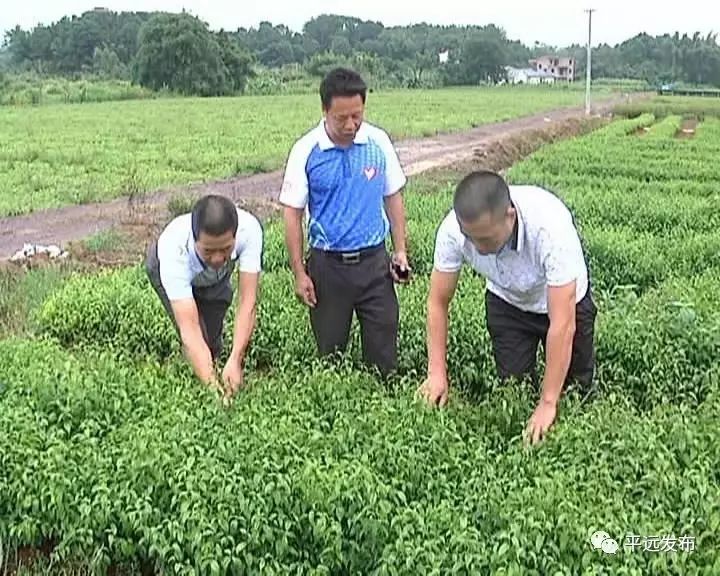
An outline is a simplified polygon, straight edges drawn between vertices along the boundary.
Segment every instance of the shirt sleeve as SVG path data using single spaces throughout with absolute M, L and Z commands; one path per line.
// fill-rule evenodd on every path
M 291 150 L 287 161 L 279 198 L 279 202 L 285 205 L 299 209 L 305 207 L 308 201 L 308 195 L 309 187 L 306 169 L 307 160 L 310 152 L 305 140 L 300 140 L 294 144 Z
M 547 286 L 562 286 L 576 280 L 581 276 L 584 257 L 579 239 L 572 226 L 568 225 L 561 225 L 554 229 L 553 234 L 544 229 L 540 234 L 539 241 L 540 259 L 542 263 Z
M 169 300 L 173 301 L 193 298 L 192 281 L 191 273 L 189 265 L 189 257 L 185 247 L 171 242 L 172 238 L 167 238 L 158 242 L 158 253 L 160 280 Z
M 389 136 L 383 131 L 378 139 L 381 148 L 386 159 L 385 176 L 386 183 L 384 195 L 389 196 L 395 194 L 405 186 L 407 182 L 407 178 L 401 165 L 397 152 Z
M 453 224 L 452 220 L 454 217 L 451 212 L 443 221 L 437 231 L 434 252 L 434 268 L 441 272 L 457 272 L 462 268 L 463 260 L 462 246 L 453 232 Z
M 262 271 L 263 248 L 263 228 L 259 221 L 253 216 L 247 218 L 248 222 L 243 231 L 242 245 L 238 259 L 237 267 L 240 272 L 253 273 L 258 273 Z

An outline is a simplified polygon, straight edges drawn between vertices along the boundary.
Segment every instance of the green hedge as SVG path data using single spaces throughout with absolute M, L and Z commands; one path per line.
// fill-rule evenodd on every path
M 632 286 L 612 293 L 598 295 L 597 360 L 603 386 L 626 385 L 641 405 L 654 405 L 670 399 L 680 402 L 704 397 L 707 373 L 720 352 L 720 290 L 720 274 L 711 271 L 701 276 L 667 280 L 656 289 L 638 297 Z M 94 278 L 80 277 L 69 282 L 47 302 L 40 315 L 44 333 L 66 345 L 105 348 L 137 359 L 152 358 L 160 359 L 175 354 L 179 347 L 174 331 L 152 289 L 137 268 L 103 274 Z M 248 359 L 250 369 L 308 369 L 317 355 L 307 311 L 294 297 L 292 273 L 286 271 L 265 274 L 262 280 L 257 325 Z M 452 379 L 464 389 L 482 391 L 493 385 L 496 376 L 491 346 L 485 323 L 484 281 L 465 269 L 451 307 L 448 362 Z M 399 368 L 401 374 L 423 378 L 427 363 L 426 340 L 426 305 L 428 279 L 420 276 L 413 284 L 397 288 L 400 303 Z M 354 322 L 351 355 L 357 367 L 361 363 L 357 322 Z M 225 355 L 232 346 L 233 306 L 226 321 Z
M 609 395 L 589 407 L 570 402 L 564 406 L 553 443 L 527 453 L 517 440 L 534 402 L 523 390 L 509 386 L 471 404 L 458 397 L 442 416 L 412 402 L 412 382 L 396 395 L 383 390 L 371 376 L 344 368 L 291 371 L 271 377 L 257 376 L 230 410 L 222 410 L 180 364 L 140 365 L 89 352 L 77 356 L 53 345 L 27 341 L 4 341 L 0 343 L 0 465 L 0 536 L 9 548 L 56 539 L 59 557 L 92 559 L 99 572 L 111 565 L 144 566 L 177 574 L 258 573 L 418 573 L 593 574 L 608 571 L 623 573 L 709 574 L 719 569 L 720 497 L 718 470 L 717 412 L 720 407 L 717 385 L 699 409 L 665 404 L 641 416 L 619 395 Z M 667 554 L 623 551 L 613 557 L 591 549 L 589 538 L 595 529 L 604 529 L 623 544 L 624 534 L 694 536 L 696 551 Z
M 120 353 L 135 357 L 143 357 L 148 355 L 167 356 L 177 349 L 175 331 L 141 266 L 136 266 L 120 270 L 105 271 L 92 275 L 76 275 L 48 298 L 37 314 L 37 323 L 41 332 L 67 345 L 85 344 L 102 348 L 109 347 Z

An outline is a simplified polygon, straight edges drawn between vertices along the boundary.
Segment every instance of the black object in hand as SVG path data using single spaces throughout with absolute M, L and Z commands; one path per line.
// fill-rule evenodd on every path
M 401 268 L 398 264 L 393 264 L 394 271 L 396 272 L 397 276 L 401 279 L 408 279 L 409 275 L 409 271 L 410 270 Z

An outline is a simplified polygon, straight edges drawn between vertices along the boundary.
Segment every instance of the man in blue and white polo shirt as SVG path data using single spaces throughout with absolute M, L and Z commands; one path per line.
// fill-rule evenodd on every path
M 557 196 L 538 186 L 508 186 L 499 174 L 478 170 L 467 175 L 456 187 L 453 206 L 438 228 L 427 306 L 428 376 L 420 389 L 431 404 L 445 404 L 448 395 L 447 348 L 449 306 L 455 292 L 463 263 L 468 263 L 474 271 L 486 278 L 486 319 L 498 373 L 501 379 L 530 376 L 534 381 L 538 343 L 543 343 L 546 359 L 539 400 L 525 430 L 533 443 L 540 440 L 555 421 L 557 408 L 564 385 L 574 379 L 589 392 L 594 375 L 594 325 L 597 311 L 592 298 L 587 263 L 571 212 Z
M 242 385 L 244 380 L 243 370 L 245 354 L 255 325 L 257 289 L 262 265 L 263 235 L 261 224 L 253 215 L 239 208 L 230 200 L 221 196 L 209 195 L 198 200 L 191 213 L 181 215 L 172 220 L 148 250 L 145 265 L 151 283 L 173 322 L 182 342 L 185 354 L 198 378 L 222 392 L 226 400 L 230 399 Z M 239 293 L 235 322 L 233 346 L 222 374 L 222 383 L 218 381 L 214 366 L 223 349 L 223 322 L 233 298 L 232 274 L 237 268 Z
M 410 271 L 406 252 L 404 207 L 401 192 L 407 181 L 391 140 L 385 131 L 364 121 L 364 110 L 367 88 L 361 77 L 351 70 L 339 68 L 330 72 L 321 83 L 320 93 L 324 119 L 294 144 L 289 155 L 279 199 L 284 208 L 287 247 L 295 280 L 295 293 L 310 309 L 311 324 L 320 355 L 346 350 L 353 312 L 357 314 L 361 328 L 364 361 L 386 375 L 397 367 L 398 304 L 394 282 L 406 282 Z M 309 254 L 304 263 L 303 216 L 307 215 Z M 390 232 L 394 251 L 391 258 L 386 251 L 385 241 Z

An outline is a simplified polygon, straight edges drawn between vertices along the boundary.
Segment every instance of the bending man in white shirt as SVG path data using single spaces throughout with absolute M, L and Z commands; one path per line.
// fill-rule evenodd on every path
M 468 175 L 458 184 L 454 197 L 454 205 L 438 229 L 427 307 L 428 375 L 420 390 L 430 404 L 445 405 L 448 393 L 447 356 L 448 312 L 464 261 L 487 279 L 486 300 L 486 318 L 498 374 L 501 379 L 531 377 L 534 381 L 537 347 L 542 341 L 547 358 L 539 402 L 529 421 L 526 432 L 533 443 L 539 441 L 553 424 L 564 384 L 572 378 L 588 389 L 594 376 L 594 324 L 597 311 L 592 299 L 586 262 L 579 237 L 569 210 L 554 194 L 535 186 L 508 186 L 501 176 L 492 172 L 478 171 Z
M 202 198 L 196 203 L 191 213 L 180 215 L 170 222 L 156 241 L 149 247 L 146 260 L 146 268 L 150 281 L 173 322 L 181 340 L 186 357 L 200 380 L 222 392 L 225 400 L 229 400 L 244 383 L 244 358 L 255 326 L 258 283 L 262 266 L 263 234 L 261 224 L 253 215 L 235 206 L 231 200 L 221 196 L 210 195 Z M 223 322 L 233 298 L 231 275 L 236 267 L 238 271 L 239 296 L 237 305 L 232 349 L 219 382 L 214 365 L 223 351 Z

